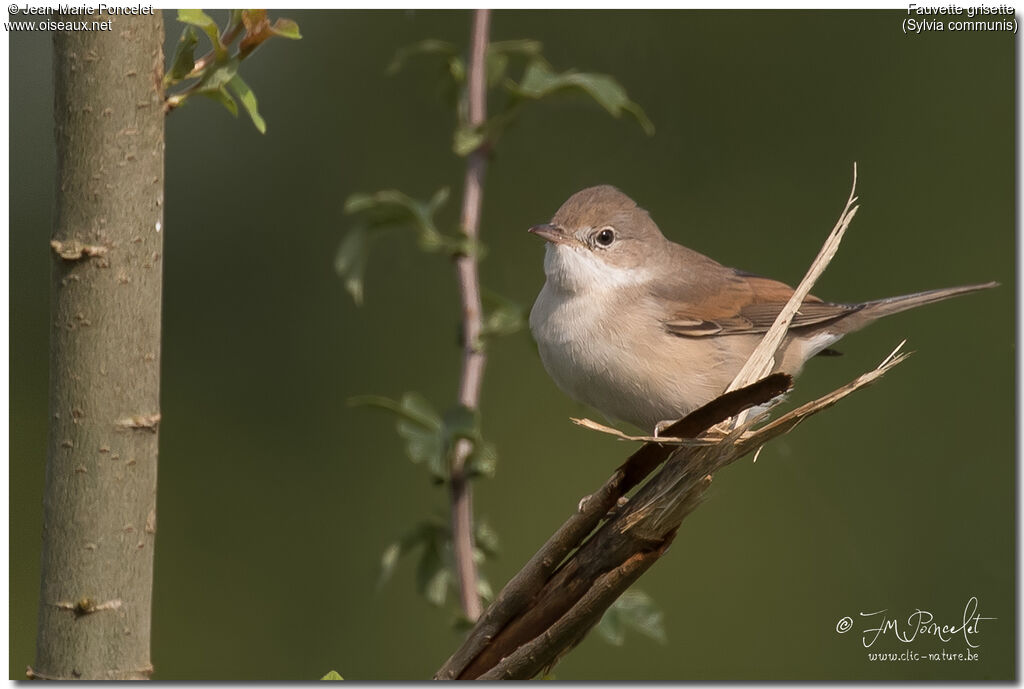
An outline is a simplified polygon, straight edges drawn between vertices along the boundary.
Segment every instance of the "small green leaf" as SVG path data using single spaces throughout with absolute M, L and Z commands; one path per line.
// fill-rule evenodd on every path
M 479 597 L 486 601 L 492 600 L 494 595 L 493 590 L 489 582 L 483 576 L 478 576 L 476 590 Z
M 654 127 L 640 106 L 630 100 L 624 88 L 613 77 L 603 74 L 581 73 L 571 69 L 561 73 L 554 72 L 549 64 L 540 57 L 529 62 L 520 83 L 508 82 L 508 88 L 516 95 L 523 98 L 538 100 L 560 92 L 573 91 L 580 91 L 588 95 L 612 115 L 617 118 L 624 112 L 631 114 L 649 136 L 654 134 Z
M 271 27 L 271 31 L 276 35 L 291 40 L 297 40 L 302 38 L 298 24 L 293 20 L 285 18 L 278 18 Z
M 455 240 L 443 235 L 437 230 L 433 216 L 448 199 L 448 188 L 442 188 L 436 192 L 429 201 L 425 203 L 412 198 L 396 190 L 383 190 L 372 194 L 360 193 L 351 194 L 345 202 L 344 211 L 348 214 L 364 214 L 366 224 L 372 228 L 407 226 L 416 231 L 419 245 L 423 250 L 432 252 L 447 250 Z
M 443 482 L 447 477 L 447 466 L 440 431 L 421 426 L 405 419 L 399 419 L 396 424 L 396 431 L 405 442 L 407 456 L 415 464 L 423 464 L 437 483 Z
M 448 187 L 442 187 L 436 191 L 427 204 L 428 214 L 432 216 L 435 213 L 446 203 L 450 195 L 450 191 Z
M 208 90 L 212 91 L 221 89 L 225 86 L 236 76 L 239 65 L 239 61 L 233 58 L 226 61 L 216 64 L 206 71 L 204 75 L 196 87 L 200 92 Z
M 427 548 L 421 557 L 417 571 L 417 587 L 419 592 L 431 603 L 438 607 L 443 606 L 446 600 L 449 587 L 454 578 L 451 569 L 443 561 L 436 550 L 432 548 Z
M 471 477 L 481 476 L 488 478 L 493 478 L 496 472 L 497 464 L 497 453 L 493 444 L 481 440 L 474 444 L 473 450 L 467 458 L 466 463 L 466 472 Z
M 349 293 L 357 306 L 361 306 L 363 301 L 364 275 L 369 252 L 368 241 L 369 232 L 365 226 L 357 225 L 352 228 L 342 241 L 335 256 L 334 265 L 335 271 L 343 280 L 345 288 Z
M 348 401 L 349 406 L 371 406 L 380 408 L 390 411 L 419 425 L 440 430 L 441 424 L 441 418 L 429 403 L 420 394 L 413 392 L 407 392 L 399 402 L 386 397 L 373 395 L 351 397 Z
M 459 404 L 447 409 L 442 418 L 442 427 L 445 438 L 452 444 L 460 438 L 475 440 L 479 438 L 479 412 L 464 405 Z
M 487 140 L 483 128 L 479 127 L 470 127 L 467 125 L 459 125 L 454 132 L 453 149 L 454 153 L 460 157 L 464 157 L 478 148 Z
M 183 79 L 191 72 L 195 65 L 194 54 L 195 48 L 198 42 L 198 35 L 192 25 L 187 25 L 182 32 L 176 47 L 171 69 L 165 76 L 164 81 L 165 88 Z
M 474 538 L 476 547 L 480 549 L 487 557 L 493 557 L 497 554 L 499 545 L 499 539 L 497 533 L 489 523 L 483 519 L 478 519 L 474 529 Z
M 220 42 L 219 29 L 215 21 L 200 9 L 178 9 L 178 21 L 198 27 L 210 38 L 215 53 L 219 59 L 223 59 L 228 54 L 224 45 Z
M 378 580 L 378 587 L 382 585 L 390 579 L 399 560 L 402 554 L 401 544 L 397 543 L 391 543 L 384 551 L 381 558 L 380 574 Z
M 206 26 L 216 26 L 215 21 L 201 9 L 178 9 L 178 14 L 177 19 L 181 22 L 194 25 L 202 28 Z
M 411 421 L 429 428 L 440 430 L 441 426 L 441 418 L 432 405 L 421 395 L 415 392 L 406 392 L 401 399 L 401 407 L 403 415 Z
M 531 58 L 541 56 L 542 44 L 538 41 L 526 39 L 520 40 L 496 41 L 488 44 L 486 61 L 487 77 L 487 85 L 491 87 L 501 83 L 505 76 L 511 56 L 526 57 Z
M 321 681 L 343 681 L 344 679 L 337 671 L 331 670 L 321 678 Z
M 456 55 L 456 49 L 453 44 L 435 39 L 427 39 L 399 49 L 385 71 L 389 74 L 394 74 L 401 70 L 407 60 L 411 57 L 419 55 L 440 55 L 448 57 Z
M 447 61 L 448 71 L 452 78 L 454 83 L 456 86 L 460 85 L 465 81 L 466 75 L 466 67 L 464 62 L 460 57 L 451 56 Z
M 484 144 L 495 145 L 503 132 L 517 117 L 522 108 L 522 101 L 508 103 L 504 109 L 497 114 L 489 118 L 483 125 L 476 127 L 471 127 L 461 122 L 457 125 L 453 138 L 453 152 L 462 157 L 466 156 Z
M 404 535 L 397 541 L 387 546 L 382 555 L 380 572 L 377 583 L 378 587 L 382 586 L 390 579 L 399 560 L 413 550 L 423 545 L 431 536 L 431 532 L 436 526 L 430 521 L 421 521 L 416 524 L 414 528 Z
M 222 104 L 233 116 L 237 117 L 238 113 L 237 104 L 228 92 L 223 88 L 218 89 L 205 89 L 197 92 L 198 94 Z
M 266 132 L 266 124 L 264 120 L 260 115 L 258 111 L 257 99 L 252 91 L 239 75 L 235 74 L 233 78 L 228 82 L 227 87 L 237 96 L 243 107 L 249 115 L 253 123 L 261 134 Z
M 447 563 L 450 561 L 450 532 L 446 522 L 437 518 L 421 520 L 398 541 L 389 545 L 382 556 L 381 565 L 381 573 L 378 583 L 382 584 L 391 576 L 397 563 L 401 558 L 417 550 L 421 551 L 416 566 L 417 590 L 435 605 L 442 605 L 446 599 L 448 588 L 454 580 L 452 572 Z
M 487 84 L 489 87 L 500 83 L 504 77 L 508 64 L 509 59 L 507 55 L 499 52 L 488 50 L 486 62 L 487 76 Z
M 540 57 L 543 46 L 541 42 L 530 39 L 512 39 L 514 40 L 495 41 L 488 44 L 487 49 L 489 53 L 509 55 L 517 54 L 532 57 Z
M 245 28 L 245 33 L 239 44 L 238 57 L 244 59 L 266 41 L 275 36 L 292 39 L 301 39 L 297 23 L 291 20 L 280 18 L 271 26 L 266 9 L 246 9 L 241 11 L 241 20 Z
M 595 629 L 599 635 L 612 645 L 620 646 L 625 642 L 626 629 L 632 629 L 660 643 L 666 643 L 666 636 L 663 624 L 663 613 L 657 609 L 652 598 L 642 591 L 628 590 L 607 609 Z

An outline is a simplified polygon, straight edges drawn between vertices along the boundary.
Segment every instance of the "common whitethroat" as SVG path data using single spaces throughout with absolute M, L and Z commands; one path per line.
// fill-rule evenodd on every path
M 546 370 L 565 393 L 614 419 L 626 421 L 644 429 L 657 429 L 660 423 L 678 419 L 723 393 L 792 295 L 793 289 L 784 283 L 728 267 L 665 238 L 648 213 L 620 190 L 608 185 L 586 188 L 567 199 L 548 224 L 533 226 L 529 231 L 547 241 L 544 263 L 546 281 L 532 309 L 529 323 Z M 997 285 L 991 282 L 933 290 L 861 303 L 830 303 L 809 295 L 800 307 L 776 356 L 775 370 L 797 375 L 809 358 L 826 350 L 841 337 L 887 315 Z

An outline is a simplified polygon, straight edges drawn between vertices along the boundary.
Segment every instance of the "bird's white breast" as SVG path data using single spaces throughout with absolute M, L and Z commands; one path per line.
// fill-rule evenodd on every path
M 673 336 L 665 330 L 658 304 L 639 280 L 589 280 L 584 288 L 575 279 L 593 277 L 594 268 L 571 247 L 548 248 L 545 264 L 547 279 L 530 313 L 530 326 L 544 366 L 559 388 L 572 398 L 596 408 L 611 419 L 627 421 L 648 432 L 661 421 L 679 418 L 724 391 L 758 338 L 750 336 L 731 338 L 690 338 Z M 748 345 L 738 350 L 728 344 Z

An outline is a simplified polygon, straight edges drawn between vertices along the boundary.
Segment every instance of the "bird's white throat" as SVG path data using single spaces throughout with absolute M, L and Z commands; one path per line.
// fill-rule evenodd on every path
M 640 284 L 650 279 L 649 272 L 643 268 L 628 268 L 616 266 L 595 251 L 581 245 L 548 243 L 545 250 L 544 267 L 547 280 L 560 291 L 576 294 L 593 291 L 598 294 L 603 290 Z

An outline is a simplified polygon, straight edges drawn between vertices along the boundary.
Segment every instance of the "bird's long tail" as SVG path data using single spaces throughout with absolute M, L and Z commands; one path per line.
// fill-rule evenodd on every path
M 969 293 L 995 287 L 1001 283 L 995 282 L 988 282 L 979 284 L 937 289 L 906 295 L 892 297 L 864 303 L 863 308 L 842 321 L 844 332 L 851 332 L 879 318 L 921 306 Z

